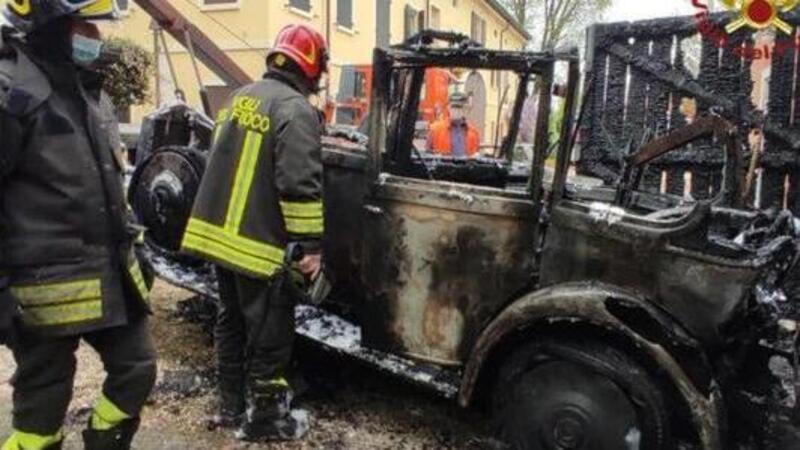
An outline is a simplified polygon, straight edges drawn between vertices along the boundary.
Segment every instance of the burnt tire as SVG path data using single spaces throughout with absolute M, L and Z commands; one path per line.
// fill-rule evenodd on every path
M 499 370 L 492 403 L 493 422 L 499 438 L 515 449 L 548 450 L 623 450 L 627 449 L 658 450 L 667 449 L 670 443 L 669 418 L 663 394 L 658 386 L 644 369 L 621 351 L 602 343 L 576 340 L 548 339 L 523 345 L 510 355 Z

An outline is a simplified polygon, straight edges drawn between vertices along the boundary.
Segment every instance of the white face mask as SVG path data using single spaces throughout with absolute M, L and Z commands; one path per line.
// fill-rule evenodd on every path
M 103 41 L 102 40 L 90 38 L 79 34 L 75 34 L 72 39 L 73 47 L 73 60 L 78 64 L 85 67 L 89 66 L 99 59 L 103 45 Z

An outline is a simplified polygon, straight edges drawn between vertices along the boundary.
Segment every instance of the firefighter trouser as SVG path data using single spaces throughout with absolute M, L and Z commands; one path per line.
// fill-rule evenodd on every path
M 81 336 L 54 338 L 30 336 L 21 332 L 13 347 L 13 354 L 18 367 L 11 381 L 13 388 L 13 426 L 16 431 L 45 436 L 53 435 L 60 432 L 71 398 L 76 365 L 75 353 L 82 338 L 97 351 L 103 363 L 107 376 L 94 412 L 111 411 L 111 416 L 137 417 L 150 393 L 156 379 L 156 359 L 155 350 L 149 333 L 147 317 L 141 317 L 131 324 L 90 333 Z
M 250 387 L 250 394 L 259 395 L 253 391 L 253 387 L 269 384 L 279 381 L 288 388 L 283 377 L 290 362 L 295 330 L 294 304 L 291 298 L 279 289 L 278 283 L 250 278 L 218 267 L 217 271 L 219 283 L 220 301 L 215 329 L 215 344 L 217 355 L 221 389 L 229 389 L 238 383 L 239 391 L 243 392 L 245 383 Z

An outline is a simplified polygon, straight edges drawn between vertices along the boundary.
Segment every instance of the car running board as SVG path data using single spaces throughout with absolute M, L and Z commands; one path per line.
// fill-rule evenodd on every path
M 460 370 L 419 362 L 361 346 L 361 328 L 345 319 L 315 306 L 307 305 L 298 305 L 295 311 L 296 317 L 296 333 L 301 337 L 325 349 L 365 363 L 382 371 L 433 391 L 448 399 L 454 399 L 458 393 L 461 376 Z M 203 296 L 219 300 L 215 273 L 206 265 L 194 266 L 181 263 L 145 245 L 142 254 L 158 277 L 169 283 Z

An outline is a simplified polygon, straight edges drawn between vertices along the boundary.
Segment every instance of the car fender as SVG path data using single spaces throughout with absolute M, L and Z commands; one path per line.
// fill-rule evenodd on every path
M 466 365 L 459 393 L 459 403 L 465 407 L 471 404 L 487 363 L 504 348 L 505 344 L 524 333 L 529 338 L 529 333 L 538 329 L 554 330 L 568 330 L 570 326 L 587 326 L 623 339 L 635 348 L 639 359 L 646 358 L 648 364 L 669 377 L 673 389 L 687 407 L 703 449 L 720 449 L 722 445 L 720 427 L 723 415 L 720 392 L 711 374 L 711 370 L 699 344 L 665 312 L 635 293 L 608 284 L 593 282 L 575 282 L 556 285 L 530 293 L 513 302 L 500 313 L 482 333 L 472 350 Z

